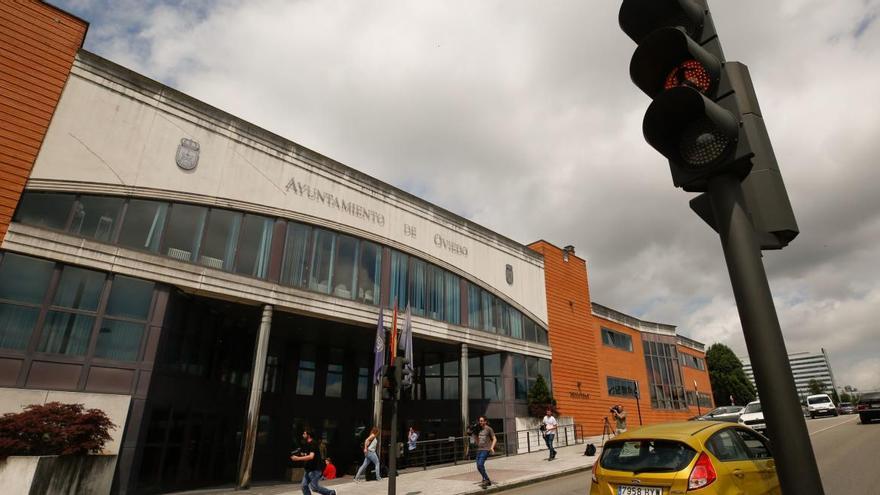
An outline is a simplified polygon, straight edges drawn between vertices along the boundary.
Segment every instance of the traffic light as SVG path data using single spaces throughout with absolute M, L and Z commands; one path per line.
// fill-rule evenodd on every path
M 743 182 L 744 197 L 763 250 L 783 248 L 799 233 L 747 68 L 743 63 L 726 62 L 706 0 L 623 0 L 619 14 L 619 22 L 623 31 L 638 44 L 630 64 L 630 75 L 636 86 L 653 99 L 643 119 L 643 133 L 646 141 L 668 159 L 674 185 L 690 192 L 706 192 L 709 178 L 723 174 L 733 175 Z M 692 209 L 717 231 L 708 196 L 700 195 L 691 202 Z
M 389 389 L 393 395 L 397 389 L 399 383 L 398 379 L 399 377 L 399 372 L 396 367 L 394 361 L 388 366 L 386 366 L 383 372 L 383 388 Z

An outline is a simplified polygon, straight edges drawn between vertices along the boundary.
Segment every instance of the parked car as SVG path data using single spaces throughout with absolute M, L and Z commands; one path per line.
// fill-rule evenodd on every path
M 807 396 L 807 404 L 811 419 L 812 419 L 820 415 L 829 415 L 838 416 L 838 411 L 831 398 L 826 394 L 818 394 L 814 395 Z
M 876 419 L 880 419 L 880 392 L 870 392 L 868 393 L 864 393 L 860 396 L 857 408 L 860 418 L 862 424 L 867 424 Z
M 768 439 L 748 428 L 727 422 L 692 422 L 658 424 L 632 430 L 606 442 L 600 457 L 593 466 L 589 495 L 660 495 L 672 493 L 689 493 L 694 490 L 701 495 L 740 493 L 752 495 L 779 494 L 780 488 Z
M 701 416 L 696 417 L 695 419 L 701 421 L 711 420 L 718 421 L 737 422 L 738 419 L 744 407 L 745 406 L 723 406 L 714 409 Z
M 763 414 L 761 403 L 758 401 L 753 401 L 746 405 L 738 420 L 739 424 L 747 426 L 762 433 L 766 431 L 766 425 Z
M 846 402 L 842 402 L 838 404 L 838 413 L 841 414 L 852 414 L 855 412 L 855 408 L 852 403 Z

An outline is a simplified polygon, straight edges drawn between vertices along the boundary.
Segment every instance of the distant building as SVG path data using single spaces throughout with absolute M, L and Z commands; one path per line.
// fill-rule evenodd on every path
M 803 398 L 810 394 L 809 387 L 810 381 L 814 379 L 824 384 L 826 392 L 830 393 L 837 388 L 826 350 L 821 348 L 821 352 L 804 352 L 792 353 L 788 356 L 796 386 L 798 395 Z M 744 371 L 752 384 L 756 385 L 749 357 L 741 358 Z

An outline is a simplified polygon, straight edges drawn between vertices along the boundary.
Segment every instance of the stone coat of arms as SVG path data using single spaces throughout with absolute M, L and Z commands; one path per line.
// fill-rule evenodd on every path
M 184 170 L 192 170 L 196 168 L 199 160 L 199 153 L 200 147 L 199 143 L 191 139 L 183 138 L 177 149 L 176 156 L 176 162 L 179 167 Z

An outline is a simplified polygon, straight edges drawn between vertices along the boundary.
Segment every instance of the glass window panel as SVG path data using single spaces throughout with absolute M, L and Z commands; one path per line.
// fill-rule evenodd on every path
M 243 218 L 241 235 L 239 241 L 237 258 L 234 272 L 260 278 L 266 278 L 267 274 L 274 224 L 273 219 L 260 216 L 247 214 Z
M 19 306 L 4 303 L 0 303 L 0 348 L 23 350 L 27 348 L 31 335 L 39 314 L 39 309 Z
M 536 324 L 530 319 L 524 317 L 524 339 L 528 341 L 537 341 L 536 330 Z
M 538 358 L 530 357 L 526 357 L 526 361 L 527 375 L 530 379 L 535 379 L 539 373 L 538 362 Z
M 54 229 L 64 229 L 66 225 L 75 198 L 74 194 L 56 193 L 43 193 L 27 192 L 22 195 L 15 216 L 16 221 L 25 224 Z
M 483 374 L 489 376 L 497 376 L 501 375 L 501 355 L 496 353 L 496 354 L 487 355 L 483 357 Z
M 459 399 L 459 377 L 444 377 L 443 382 L 443 398 L 447 400 L 455 400 Z
M 352 237 L 342 235 L 338 235 L 336 239 L 332 283 L 334 296 L 346 299 L 352 299 L 354 295 L 354 289 L 356 285 L 356 273 L 355 266 L 358 247 L 358 240 Z
M 513 338 L 522 339 L 523 335 L 523 317 L 521 313 L 514 308 L 509 308 L 510 328 L 510 334 Z
M 552 388 L 551 383 L 551 368 L 550 361 L 546 359 L 538 359 L 538 373 L 543 376 L 546 382 L 547 382 L 548 388 Z
M 113 280 L 106 311 L 107 315 L 145 320 L 147 319 L 153 294 L 154 283 L 147 281 L 124 276 L 116 275 Z
M 44 300 L 54 267 L 54 263 L 45 260 L 9 253 L 5 253 L 0 266 L 0 299 L 4 299 L 28 303 L 40 304 Z
M 526 379 L 522 377 L 515 377 L 514 381 L 515 393 L 515 399 L 520 400 L 527 400 L 528 388 Z
M 502 383 L 501 377 L 495 376 L 491 377 L 487 376 L 483 378 L 484 392 L 483 399 L 497 400 L 502 398 L 501 382 Z
M 482 378 L 479 376 L 470 376 L 468 379 L 468 395 L 469 399 L 483 399 L 482 388 Z
M 369 368 L 365 367 L 358 368 L 357 391 L 357 399 L 362 400 L 369 398 Z
M 461 286 L 459 277 L 449 272 L 444 271 L 445 289 L 445 320 L 451 324 L 460 325 L 461 313 L 460 307 L 461 303 Z
M 74 211 L 70 226 L 68 230 L 72 233 L 91 238 L 104 242 L 111 242 L 113 232 L 118 220 L 121 208 L 124 202 L 123 198 L 118 198 L 102 196 L 81 196 L 74 206 Z
M 395 301 L 400 308 L 405 308 L 409 302 L 408 295 L 408 271 L 409 257 L 401 252 L 391 250 L 391 288 L 390 292 L 389 307 L 394 307 Z
M 547 330 L 544 329 L 536 326 L 536 330 L 537 342 L 540 344 L 547 345 L 548 343 L 548 335 Z
M 308 248 L 310 235 L 312 229 L 307 226 L 292 222 L 287 223 L 287 231 L 285 243 L 285 249 L 282 267 L 282 283 L 292 286 L 301 287 L 305 287 L 308 276 Z
M 424 379 L 425 385 L 425 399 L 430 400 L 439 400 L 443 398 L 441 390 L 442 379 L 439 377 L 427 377 Z
M 141 323 L 135 323 L 123 321 L 104 319 L 99 330 L 94 356 L 104 358 L 125 361 L 134 361 L 138 360 L 145 325 Z
M 410 286 L 410 298 L 409 303 L 413 314 L 418 315 L 425 315 L 426 305 L 426 276 L 427 264 L 423 261 L 411 258 L 411 271 L 409 280 Z
M 513 372 L 514 376 L 526 376 L 525 357 L 521 355 L 516 354 L 512 355 Z
M 182 261 L 193 261 L 194 253 L 198 252 L 207 211 L 204 207 L 182 204 L 174 204 L 171 208 L 168 217 L 168 224 L 165 231 L 164 248 L 164 254 Z
M 133 199 L 128 204 L 119 237 L 118 243 L 123 246 L 154 252 L 158 252 L 161 238 L 168 210 L 168 204 L 153 201 Z
M 442 372 L 442 366 L 439 361 L 439 357 L 435 355 L 426 355 L 426 364 L 424 368 L 425 376 L 440 376 Z
M 332 397 L 337 398 L 342 397 L 342 381 L 343 375 L 340 373 L 332 373 L 328 372 L 327 376 L 325 394 L 326 397 Z
M 300 357 L 296 391 L 297 395 L 313 395 L 315 382 L 316 356 L 315 346 L 309 345 L 303 345 L 300 351 Z
M 482 328 L 481 312 L 481 294 L 479 288 L 472 284 L 468 284 L 468 324 L 471 328 L 480 329 Z
M 482 319 L 483 329 L 495 332 L 494 307 L 494 298 L 491 294 L 484 290 L 481 290 L 481 299 Z
M 509 319 L 507 316 L 507 304 L 502 301 L 501 299 L 496 297 L 494 300 L 494 315 L 496 327 L 499 334 L 505 335 L 509 335 Z
M 469 376 L 477 376 L 481 375 L 481 358 L 478 356 L 472 356 L 468 358 L 468 372 Z
M 95 319 L 91 316 L 55 311 L 50 311 L 47 315 L 39 347 L 39 352 L 44 352 L 74 355 L 84 355 L 87 351 L 90 336 Z
M 443 365 L 443 374 L 448 377 L 453 376 L 459 376 L 459 362 L 455 358 L 446 361 Z
M 55 294 L 53 304 L 57 306 L 92 311 L 96 311 L 106 276 L 103 273 L 71 266 L 64 266 L 58 288 Z
M 336 236 L 334 233 L 325 230 L 315 229 L 311 257 L 309 281 L 309 289 L 328 294 L 330 293 L 330 282 L 332 274 L 333 249 Z
M 199 264 L 222 270 L 231 271 L 233 265 L 242 217 L 241 213 L 218 209 L 211 209 L 207 217 L 204 239 L 202 241 L 201 252 L 199 258 Z
M 381 247 L 372 243 L 360 241 L 360 253 L 358 264 L 357 284 L 358 288 L 357 299 L 362 302 L 375 305 L 379 304 L 381 291 L 380 287 L 381 277 Z

